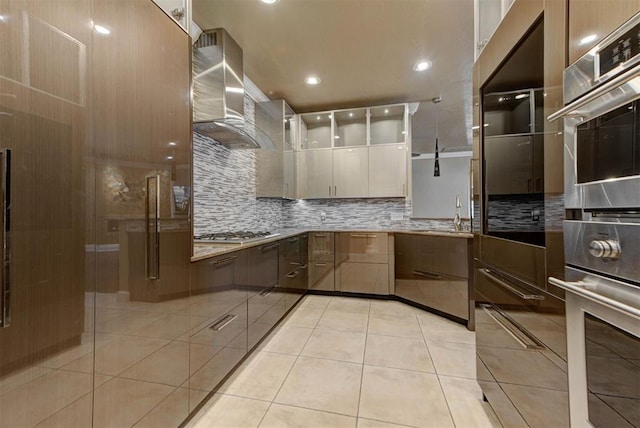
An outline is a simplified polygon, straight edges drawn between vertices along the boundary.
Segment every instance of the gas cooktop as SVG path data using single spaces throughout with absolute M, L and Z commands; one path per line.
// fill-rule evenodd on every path
M 228 244 L 241 244 L 274 237 L 279 236 L 279 233 L 274 233 L 266 231 L 255 232 L 249 231 L 235 231 L 233 232 L 220 232 L 197 235 L 193 238 L 195 242 L 205 243 Z

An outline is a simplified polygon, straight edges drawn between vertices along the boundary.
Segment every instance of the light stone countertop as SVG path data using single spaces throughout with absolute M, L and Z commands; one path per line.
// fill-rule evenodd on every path
M 371 229 L 283 229 L 276 231 L 279 235 L 271 237 L 240 244 L 225 244 L 194 242 L 194 253 L 191 262 L 195 262 L 249 248 L 266 244 L 273 242 L 303 233 L 320 232 L 338 232 L 369 233 L 380 232 L 398 234 L 407 234 L 458 238 L 473 239 L 474 235 L 470 232 L 459 232 L 443 230 L 413 230 Z

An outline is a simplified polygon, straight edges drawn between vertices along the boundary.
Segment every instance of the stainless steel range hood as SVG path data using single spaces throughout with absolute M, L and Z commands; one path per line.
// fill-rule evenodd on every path
M 231 149 L 241 149 L 256 148 L 273 145 L 269 137 L 250 121 L 245 119 L 244 110 L 243 57 L 242 49 L 224 29 L 204 30 L 193 47 L 193 131 L 210 138 Z

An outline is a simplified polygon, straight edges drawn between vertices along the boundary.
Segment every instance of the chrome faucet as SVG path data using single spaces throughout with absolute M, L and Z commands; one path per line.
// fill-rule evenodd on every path
M 460 213 L 461 203 L 459 194 L 457 195 L 456 196 L 456 213 L 454 218 L 453 221 L 455 231 L 459 232 L 462 228 L 461 223 Z

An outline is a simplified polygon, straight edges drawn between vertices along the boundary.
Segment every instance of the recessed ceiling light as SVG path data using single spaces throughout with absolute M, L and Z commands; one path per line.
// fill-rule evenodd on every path
M 259 0 L 263 3 L 270 5 L 277 3 L 280 0 Z
M 108 35 L 112 32 L 109 29 L 104 26 L 97 24 L 93 26 L 95 27 L 94 28 L 97 33 L 104 35 Z
M 413 67 L 412 67 L 414 71 L 425 71 L 431 68 L 432 64 L 430 61 L 420 61 L 413 65 Z
M 590 34 L 581 39 L 578 44 L 580 45 L 584 45 L 592 42 L 596 40 L 597 38 L 597 34 Z
M 349 117 L 353 117 L 354 113 L 353 115 L 353 112 L 350 112 L 349 115 Z
M 321 120 L 321 116 L 317 116 L 317 120 Z
M 329 113 L 328 118 L 331 119 L 332 117 L 331 113 L 330 115 Z
M 309 85 L 317 85 L 322 81 L 316 76 L 309 76 L 305 78 L 305 83 Z
M 386 114 L 390 113 L 389 112 L 389 109 L 385 109 L 384 112 Z

